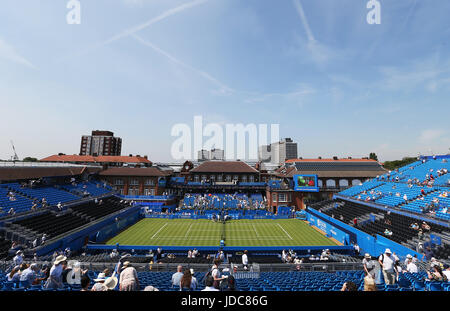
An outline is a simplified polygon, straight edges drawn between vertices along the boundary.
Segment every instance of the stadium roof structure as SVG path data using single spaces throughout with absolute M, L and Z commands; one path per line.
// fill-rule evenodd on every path
M 47 177 L 52 177 L 75 176 L 80 175 L 84 173 L 98 173 L 101 169 L 101 167 L 86 166 L 76 165 L 78 166 L 73 165 L 74 166 L 8 166 L 0 166 L 0 180 L 3 181 L 24 180 L 27 179 L 35 179 Z
M 101 156 L 79 155 L 71 155 L 59 154 L 57 155 L 53 155 L 40 160 L 42 162 L 60 162 L 83 163 L 140 163 L 150 165 L 153 163 L 145 157 L 137 156 Z
M 291 177 L 296 174 L 313 174 L 318 175 L 318 177 L 330 178 L 335 177 L 350 177 L 348 178 L 363 177 L 372 178 L 386 173 L 387 172 L 378 161 L 367 159 L 293 159 L 286 161 L 287 167 L 281 168 L 276 171 L 276 175 L 283 177 Z
M 189 172 L 193 173 L 259 173 L 259 171 L 242 161 L 217 161 L 211 160 L 213 161 L 208 161 L 204 162 Z
M 173 171 L 165 170 L 161 170 L 156 167 L 135 168 L 131 167 L 113 167 L 105 170 L 99 173 L 100 176 L 124 176 L 155 177 L 163 177 L 171 175 Z

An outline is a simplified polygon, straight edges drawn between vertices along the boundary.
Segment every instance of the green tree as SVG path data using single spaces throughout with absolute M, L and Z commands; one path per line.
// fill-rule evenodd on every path
M 38 160 L 37 158 L 29 157 L 25 157 L 23 160 L 23 162 L 37 162 Z
M 370 159 L 377 161 L 378 161 L 378 157 L 377 157 L 376 153 L 370 153 L 369 158 Z
M 387 161 L 385 161 L 383 165 L 386 169 L 390 170 L 394 170 L 401 167 L 405 166 L 414 162 L 417 161 L 417 158 L 413 157 L 405 157 L 401 160 Z

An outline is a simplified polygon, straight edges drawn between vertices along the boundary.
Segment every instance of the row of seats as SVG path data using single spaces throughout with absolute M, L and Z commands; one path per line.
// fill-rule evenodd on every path
M 334 273 L 324 272 L 311 272 L 295 271 L 293 272 L 261 272 L 258 277 L 252 278 L 240 278 L 236 279 L 236 290 L 243 291 L 340 291 L 345 282 L 353 282 L 359 292 L 364 289 L 364 271 L 339 271 Z M 450 282 L 433 282 L 425 280 L 426 272 L 420 272 L 418 273 L 405 273 L 401 275 L 397 283 L 393 285 L 387 285 L 383 283 L 377 284 L 378 291 L 450 291 Z M 155 287 L 161 291 L 178 291 L 180 288 L 172 286 L 171 281 L 173 272 L 137 272 L 140 285 L 140 290 L 142 290 L 147 286 L 151 286 Z M 0 290 L 7 291 L 22 291 L 26 289 L 21 286 L 20 282 L 16 283 L 6 281 L 5 274 L 0 272 Z M 197 290 L 201 290 L 205 288 L 204 282 L 205 272 L 194 272 L 194 276 L 198 282 Z M 80 285 L 66 285 L 61 291 L 67 291 L 71 290 L 76 291 L 80 290 Z M 41 283 L 28 289 L 32 291 L 44 290 Z M 98 276 L 98 272 L 89 271 L 88 276 L 92 280 Z M 92 281 L 89 288 L 92 288 L 94 282 Z

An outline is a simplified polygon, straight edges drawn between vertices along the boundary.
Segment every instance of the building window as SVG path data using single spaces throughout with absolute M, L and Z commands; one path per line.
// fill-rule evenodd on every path
M 247 182 L 247 175 L 243 175 L 242 178 L 242 182 Z
M 279 193 L 278 196 L 278 202 L 287 202 L 287 197 L 285 193 Z
M 194 181 L 197 182 L 199 182 L 199 176 L 197 175 L 194 176 Z
M 146 179 L 145 181 L 145 185 L 148 186 L 154 186 L 155 184 L 154 180 L 152 179 Z
M 238 175 L 234 175 L 233 179 L 234 181 L 238 181 L 239 179 Z
M 252 175 L 249 176 L 249 181 L 252 182 L 254 182 L 254 176 Z
M 273 195 L 273 202 L 277 202 L 277 195 L 275 192 Z
M 206 181 L 207 178 L 206 175 L 202 175 L 201 178 L 202 181 Z
M 117 185 L 123 185 L 124 184 L 122 179 L 116 179 L 114 184 Z
M 217 181 L 220 182 L 222 182 L 223 178 L 223 176 L 222 175 L 218 175 L 217 177 Z
M 210 181 L 215 181 L 216 177 L 215 175 L 210 175 Z
M 139 181 L 137 179 L 133 179 L 130 181 L 130 185 L 139 185 Z
M 144 191 L 144 195 L 149 196 L 153 196 L 155 192 L 155 189 L 153 189 L 145 188 Z
M 226 175 L 226 182 L 231 182 L 231 175 Z

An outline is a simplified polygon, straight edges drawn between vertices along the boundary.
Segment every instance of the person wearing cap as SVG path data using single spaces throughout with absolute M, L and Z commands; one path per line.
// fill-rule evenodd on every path
M 39 269 L 36 263 L 34 263 L 29 266 L 29 267 L 22 271 L 20 276 L 20 280 L 24 285 L 24 287 L 28 287 L 33 284 L 36 278 L 37 272 L 38 274 Z
M 413 257 L 409 254 L 407 256 L 406 271 L 410 273 L 418 273 L 418 269 L 416 265 L 413 261 Z
M 22 250 L 18 250 L 16 253 L 16 255 L 13 259 L 13 262 L 15 266 L 20 266 L 23 262 L 23 252 Z
M 45 285 L 46 288 L 51 289 L 55 289 L 62 288 L 64 287 L 62 277 L 63 268 L 63 264 L 66 260 L 67 259 L 64 255 L 60 255 L 58 256 L 57 256 L 51 269 L 50 270 L 49 276 Z
M 139 282 L 136 269 L 132 267 L 129 261 L 127 261 L 123 263 L 123 265 L 122 270 L 120 274 L 119 285 L 120 291 L 135 291 L 139 290 Z
M 364 271 L 366 275 L 366 276 L 370 276 L 371 278 L 375 279 L 376 275 L 375 274 L 375 263 L 372 259 L 369 253 L 366 253 L 363 260 L 362 260 Z
M 384 253 L 385 254 L 381 254 L 378 260 L 381 267 L 384 278 L 385 284 L 389 285 L 394 284 L 395 284 L 396 277 L 396 273 L 394 265 L 395 265 L 395 259 L 392 254 L 390 250 L 391 249 L 386 249 Z
M 92 287 L 91 291 L 106 291 L 107 289 L 104 284 L 106 279 L 105 273 L 101 272 L 103 273 L 99 273 L 96 279 L 94 279 L 94 284 Z

